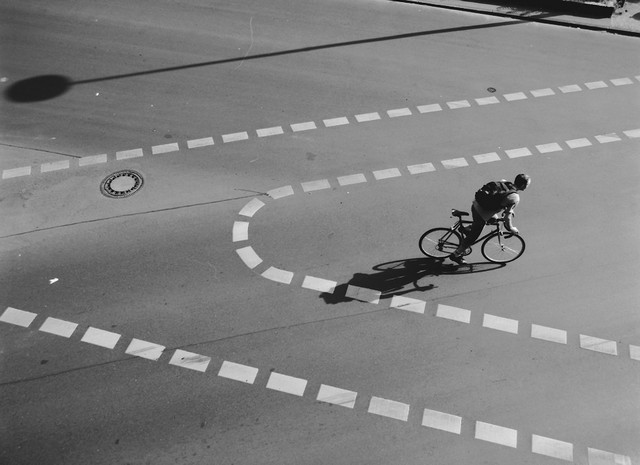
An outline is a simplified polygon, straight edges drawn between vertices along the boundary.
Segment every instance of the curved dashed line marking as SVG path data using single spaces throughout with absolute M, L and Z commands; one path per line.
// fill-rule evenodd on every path
M 530 99 L 529 95 L 534 98 L 541 98 L 563 94 L 625 86 L 640 83 L 640 74 L 632 77 L 613 78 L 607 82 L 603 80 L 576 84 L 565 85 L 554 88 L 549 87 L 531 90 L 524 92 L 514 92 L 501 95 L 502 100 L 496 96 L 481 97 L 469 100 L 454 100 L 438 103 L 418 105 L 414 108 L 421 114 L 440 112 L 446 108 L 451 111 L 473 107 L 474 103 L 479 106 L 520 101 Z M 6 169 L 2 171 L 1 179 L 4 180 L 56 171 L 105 163 L 109 162 L 109 156 L 105 154 L 78 157 L 73 166 L 68 159 L 62 162 L 45 163 L 38 166 L 29 166 Z M 116 161 L 142 157 L 147 153 L 154 155 L 161 155 L 180 151 L 182 145 L 191 150 L 215 145 L 214 137 L 209 136 L 203 138 L 188 140 L 182 143 L 177 142 L 152 146 L 148 149 L 138 148 L 114 152 Z M 382 120 L 380 113 L 386 114 L 389 119 L 416 115 L 411 107 L 403 107 L 384 111 L 359 114 L 352 116 L 357 123 L 361 123 Z M 240 131 L 219 136 L 218 140 L 224 144 L 253 139 L 249 131 Z M 275 126 L 255 130 L 255 136 L 261 138 L 286 134 L 282 126 Z M 323 127 L 328 128 L 338 127 L 351 124 L 350 117 L 346 116 L 323 119 Z M 293 133 L 319 129 L 315 121 L 288 124 Z
M 369 178 L 379 181 L 403 176 L 399 167 L 373 171 L 368 175 L 363 172 L 336 177 L 337 183 L 340 187 L 369 182 Z M 587 335 L 580 334 L 579 348 L 616 357 L 619 353 L 618 342 Z M 441 169 L 447 170 L 468 167 L 469 163 L 465 157 L 439 161 L 439 165 L 432 162 L 406 166 L 407 171 L 411 174 L 429 173 Z M 521 334 L 519 321 L 486 313 L 482 317 L 482 327 L 516 335 Z M 526 147 L 503 150 L 502 157 L 497 151 L 472 156 L 469 158 L 480 164 L 534 155 L 534 150 Z M 533 339 L 567 345 L 567 331 L 560 329 L 531 324 L 528 336 Z M 376 305 L 380 302 L 382 292 L 347 284 L 344 297 Z M 305 275 L 300 287 L 332 295 L 338 286 L 338 282 L 320 277 Z M 422 314 L 425 312 L 426 301 L 393 295 L 388 307 Z M 439 304 L 435 316 L 467 324 L 471 323 L 471 311 Z M 605 144 L 627 140 L 640 139 L 640 128 L 622 131 L 626 139 L 616 133 L 610 133 L 593 136 L 596 143 Z M 260 273 L 262 277 L 281 284 L 292 284 L 294 272 L 269 266 L 266 270 Z M 235 249 L 241 260 L 252 270 L 264 262 L 251 246 Z M 249 242 L 249 221 L 243 220 L 234 221 L 232 232 L 232 242 L 237 243 Z M 333 186 L 328 178 L 300 183 L 300 190 L 305 193 L 329 189 Z M 255 197 L 240 210 L 239 215 L 251 219 L 266 203 Z M 267 191 L 267 196 L 274 200 L 280 199 L 294 195 L 296 191 L 291 184 Z M 562 141 L 568 150 L 577 150 L 595 144 L 589 137 Z M 538 154 L 546 154 L 564 151 L 564 147 L 557 142 L 535 145 Z M 640 360 L 640 346 L 629 345 L 628 355 L 633 360 Z
M 423 408 L 420 426 L 462 436 L 462 422 L 472 424 L 474 439 L 494 444 L 559 459 L 570 462 L 574 461 L 574 443 L 530 433 L 531 446 L 525 441 L 519 440 L 519 431 L 505 426 L 469 419 L 454 414 Z M 125 350 L 125 354 L 157 362 L 165 352 L 173 351 L 167 363 L 178 368 L 204 373 L 213 371 L 211 366 L 216 365 L 217 377 L 255 386 L 260 369 L 226 360 L 220 362 L 213 357 L 176 348 L 170 349 L 163 345 L 132 338 Z M 367 413 L 407 423 L 412 412 L 411 404 L 376 396 L 368 395 Z M 271 372 L 263 388 L 299 397 L 308 397 L 310 382 L 306 379 L 277 372 Z M 316 401 L 331 404 L 354 410 L 358 408 L 356 401 L 358 396 L 365 397 L 354 391 L 321 383 L 311 396 Z M 111 350 L 123 346 L 121 334 L 103 330 L 89 326 L 85 331 L 80 341 Z M 587 457 L 590 465 L 631 465 L 631 457 L 585 446 L 579 446 Z M 39 331 L 68 339 L 74 334 L 79 325 L 68 321 L 49 317 L 39 326 Z M 39 314 L 9 307 L 0 316 L 0 321 L 28 329 Z M 359 409 L 363 408 L 364 401 L 359 403 Z

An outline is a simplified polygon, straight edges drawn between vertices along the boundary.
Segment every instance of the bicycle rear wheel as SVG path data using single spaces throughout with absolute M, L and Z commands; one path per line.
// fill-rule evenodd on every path
M 422 253 L 433 258 L 445 258 L 452 254 L 458 247 L 461 241 L 461 237 L 459 233 L 448 228 L 433 228 L 424 233 L 419 240 L 419 247 Z
M 522 255 L 525 249 L 525 243 L 521 236 L 510 233 L 504 233 L 502 234 L 495 234 L 489 237 L 483 242 L 481 250 L 483 256 L 489 261 L 495 263 L 507 263 L 517 259 Z

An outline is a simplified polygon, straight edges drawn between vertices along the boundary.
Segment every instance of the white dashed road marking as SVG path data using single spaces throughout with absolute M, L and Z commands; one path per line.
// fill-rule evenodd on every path
M 178 349 L 174 353 L 169 362 L 169 364 L 201 372 L 205 372 L 206 371 L 211 360 L 210 357 Z
M 427 302 L 416 299 L 400 296 L 393 296 L 392 301 L 391 299 L 390 307 L 416 313 L 424 314 L 426 303 Z
M 256 368 L 231 362 L 228 361 L 224 361 L 218 373 L 218 376 L 250 384 L 254 383 L 259 370 Z
M 32 166 L 6 169 L 2 171 L 2 180 L 27 176 L 37 173 L 47 173 L 77 167 L 88 166 L 108 162 L 107 154 L 80 157 L 77 162 L 66 160 L 59 162 L 45 163 L 41 165 L 39 170 L 32 170 Z M 478 106 L 483 106 L 502 103 L 496 96 L 489 96 L 472 99 L 445 101 L 444 106 L 439 103 L 419 105 L 415 107 L 419 115 L 443 111 L 444 107 L 451 111 L 474 107 L 473 102 Z M 552 88 L 542 88 L 529 91 L 533 97 L 545 97 L 560 94 L 567 94 L 583 91 L 581 85 L 576 83 L 557 87 L 558 93 Z M 180 151 L 180 144 L 176 142 L 152 146 L 150 150 L 151 155 L 157 155 Z M 282 126 L 274 126 L 251 131 L 259 138 L 286 134 Z M 215 145 L 213 137 L 186 140 L 186 148 L 191 150 Z M 223 143 L 242 141 L 251 139 L 250 131 L 240 131 L 220 136 Z M 142 148 L 128 150 L 115 152 L 115 160 L 124 160 L 145 156 Z M 382 111 L 389 118 L 405 117 L 415 115 L 413 108 L 405 107 Z M 370 112 L 353 115 L 356 123 L 363 123 L 382 119 L 381 112 Z M 290 124 L 291 132 L 296 132 L 314 130 L 318 129 L 316 122 L 312 121 Z M 328 128 L 350 124 L 349 116 L 323 119 L 324 127 Z M 529 99 L 524 91 L 503 94 L 504 101 L 509 103 Z M 630 77 L 610 79 L 611 84 L 615 87 L 632 85 L 636 82 Z M 593 90 L 611 87 L 604 80 L 584 83 L 584 87 L 588 90 Z M 639 77 L 635 76 L 636 81 L 640 82 Z
M 302 286 L 304 288 L 314 290 L 325 293 L 333 293 L 337 285 L 337 282 L 314 277 L 310 276 L 305 276 Z
M 573 462 L 573 444 L 570 443 L 532 434 L 532 452 L 543 455 L 571 462 Z
M 120 338 L 119 334 L 115 333 L 92 327 L 89 327 L 80 341 L 84 342 L 102 347 L 110 349 L 114 348 Z
M 391 418 L 403 421 L 407 421 L 409 416 L 410 406 L 407 404 L 377 397 L 372 397 L 370 401 L 368 412 L 374 414 Z
M 509 447 L 516 448 L 517 446 L 517 430 L 479 421 L 477 421 L 476 424 L 475 437 L 477 439 L 498 444 Z
M 160 357 L 165 349 L 165 346 L 157 344 L 134 338 L 131 341 L 125 352 L 127 354 L 143 358 L 149 360 L 157 361 Z
M 423 426 L 449 432 L 455 434 L 461 434 L 462 420 L 460 416 L 453 415 L 429 409 L 424 409 L 422 423 Z
M 531 337 L 538 339 L 561 344 L 567 344 L 567 332 L 563 330 L 548 327 L 534 324 L 532 324 L 531 331 Z
M 75 323 L 70 322 L 50 317 L 42 324 L 39 330 L 45 332 L 63 337 L 69 338 L 74 332 L 78 325 Z
M 30 312 L 8 307 L 3 313 L 0 317 L 0 321 L 23 327 L 29 327 L 35 318 L 36 318 L 37 314 Z
M 242 260 L 248 267 L 252 269 L 262 263 L 262 259 L 257 255 L 251 246 L 249 246 L 236 250 L 236 251 Z
M 354 409 L 357 394 L 356 392 L 322 384 L 319 391 L 316 399 L 319 401 L 336 405 L 339 405 L 344 407 Z
M 464 422 L 475 425 L 474 435 L 476 439 L 502 446 L 518 448 L 518 430 L 485 422 L 472 420 L 465 420 L 460 416 L 431 409 L 423 408 L 421 426 L 459 435 L 464 434 L 462 427 Z M 532 433 L 529 451 L 533 453 L 571 462 L 573 460 L 574 444 Z M 410 405 L 381 397 L 371 396 L 367 409 L 369 413 L 406 422 L 412 410 Z M 357 392 L 321 383 L 317 393 L 313 395 L 314 400 L 356 410 Z M 307 392 L 308 380 L 278 373 L 272 371 L 264 388 L 301 397 Z M 208 372 L 212 359 L 208 356 L 179 349 L 175 349 L 168 363 L 170 365 L 203 373 Z M 259 369 L 229 361 L 223 361 L 216 376 L 226 379 L 252 385 L 256 383 Z M 165 350 L 165 346 L 133 338 L 124 353 L 157 362 Z M 631 465 L 630 457 L 623 455 L 587 447 L 588 461 L 589 465 Z M 29 327 L 38 315 L 34 313 L 8 307 L 0 316 L 0 321 L 22 327 Z M 48 317 L 40 328 L 50 329 L 52 334 L 67 338 L 77 325 L 67 321 Z M 122 335 L 89 327 L 85 336 L 90 332 L 90 338 L 103 347 L 112 348 Z
M 442 318 L 448 319 L 464 323 L 470 323 L 471 313 L 469 310 L 439 304 L 438 306 L 436 316 Z
M 270 377 L 266 387 L 270 389 L 294 395 L 299 396 L 303 396 L 307 384 L 307 380 L 273 372 Z

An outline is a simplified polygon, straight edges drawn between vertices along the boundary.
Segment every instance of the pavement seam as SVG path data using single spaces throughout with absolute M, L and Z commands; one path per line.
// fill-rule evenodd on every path
M 600 145 L 632 140 L 640 140 L 640 128 L 593 136 L 535 145 L 535 150 L 527 147 L 522 147 L 475 155 L 468 158 L 480 164 L 541 154 L 578 150 L 595 145 Z M 351 285 L 340 286 L 338 282 L 321 277 L 305 275 L 300 287 L 322 293 L 378 305 L 381 297 L 381 291 Z M 245 245 L 235 250 L 247 267 L 253 270 L 261 266 L 267 267 L 265 271 L 255 271 L 263 277 L 277 283 L 290 285 L 293 281 L 294 272 L 267 265 L 251 245 Z M 632 360 L 640 360 L 640 346 L 614 341 L 580 333 L 579 348 L 593 352 L 614 356 L 621 355 L 618 346 L 629 349 L 621 351 Z M 266 203 L 254 197 L 238 212 L 243 218 L 235 221 L 232 230 L 232 243 L 248 243 L 250 223 L 246 218 L 252 218 Z M 292 196 L 301 191 L 306 193 L 329 189 L 336 183 L 331 179 L 321 179 L 307 182 L 301 182 L 299 186 L 288 185 L 273 189 L 267 192 L 272 201 Z M 378 181 L 402 177 L 404 172 L 398 168 L 390 168 L 367 173 L 359 173 L 336 177 L 337 183 L 342 188 L 357 183 L 367 183 L 371 179 Z M 527 326 L 527 334 L 532 339 L 559 344 L 567 345 L 568 336 L 567 331 L 533 323 Z M 410 175 L 429 173 L 434 171 L 456 169 L 470 166 L 466 156 L 440 161 L 440 165 L 429 162 L 405 167 Z M 504 333 L 521 334 L 522 330 L 518 320 L 485 313 L 482 317 L 482 327 Z M 421 314 L 425 313 L 426 301 L 393 296 L 388 305 L 393 308 Z M 439 305 L 434 316 L 469 324 L 471 320 L 471 311 Z M 344 295 L 336 295 L 337 290 L 346 287 Z
M 382 119 L 384 115 L 389 119 L 420 115 L 431 113 L 479 107 L 492 104 L 517 102 L 530 99 L 529 95 L 535 99 L 566 94 L 632 85 L 640 83 L 640 74 L 632 77 L 622 77 L 584 83 L 563 85 L 555 88 L 550 87 L 518 92 L 512 92 L 502 95 L 502 100 L 496 95 L 471 99 L 456 100 L 398 108 L 381 111 L 323 119 L 321 125 L 311 121 L 289 124 L 292 133 L 315 130 L 323 128 L 328 129 L 352 124 L 365 123 Z M 37 165 L 3 169 L 0 180 L 5 180 L 106 163 L 111 160 L 118 161 L 140 158 L 147 155 L 158 156 L 178 152 L 183 149 L 192 150 L 215 145 L 214 137 L 209 136 L 180 142 L 176 142 L 154 145 L 149 148 L 139 148 L 116 151 L 115 155 L 103 154 L 84 156 L 58 162 L 48 162 Z M 281 125 L 248 131 L 248 130 L 225 134 L 215 137 L 221 145 L 287 134 Z
M 531 433 L 531 441 L 519 441 L 517 429 L 473 419 L 465 419 L 459 415 L 423 408 L 420 426 L 462 436 L 462 424 L 470 423 L 473 428 L 473 439 L 574 463 L 574 443 Z M 308 390 L 309 380 L 278 372 L 272 369 L 263 388 L 302 398 L 312 397 L 314 401 L 355 409 L 358 392 L 322 383 L 311 395 Z M 408 423 L 412 409 L 410 404 L 368 394 L 367 413 Z M 180 368 L 204 373 L 213 371 L 213 357 L 180 349 L 173 349 L 168 364 Z M 257 375 L 262 369 L 226 360 L 216 364 L 217 377 L 256 386 Z M 113 351 L 122 338 L 120 334 L 89 326 L 80 340 Z M 132 338 L 124 353 L 156 362 L 166 350 L 165 346 Z M 590 465 L 631 465 L 630 456 L 588 447 L 586 453 Z M 69 339 L 79 326 L 75 323 L 48 316 L 40 326 L 39 331 Z M 29 329 L 39 315 L 28 311 L 7 307 L 0 317 L 1 322 Z

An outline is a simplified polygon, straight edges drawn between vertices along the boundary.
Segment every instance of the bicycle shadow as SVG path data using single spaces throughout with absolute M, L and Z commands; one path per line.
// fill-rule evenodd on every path
M 320 297 L 328 304 L 335 304 L 357 300 L 346 295 L 349 285 L 381 292 L 380 299 L 387 299 L 392 297 L 420 291 L 428 291 L 437 287 L 434 283 L 425 284 L 421 283 L 425 278 L 446 275 L 459 275 L 491 271 L 505 266 L 506 265 L 487 262 L 469 263 L 461 266 L 444 264 L 443 260 L 424 257 L 397 260 L 372 266 L 373 273 L 356 273 L 348 282 L 337 285 L 333 293 L 321 293 Z

